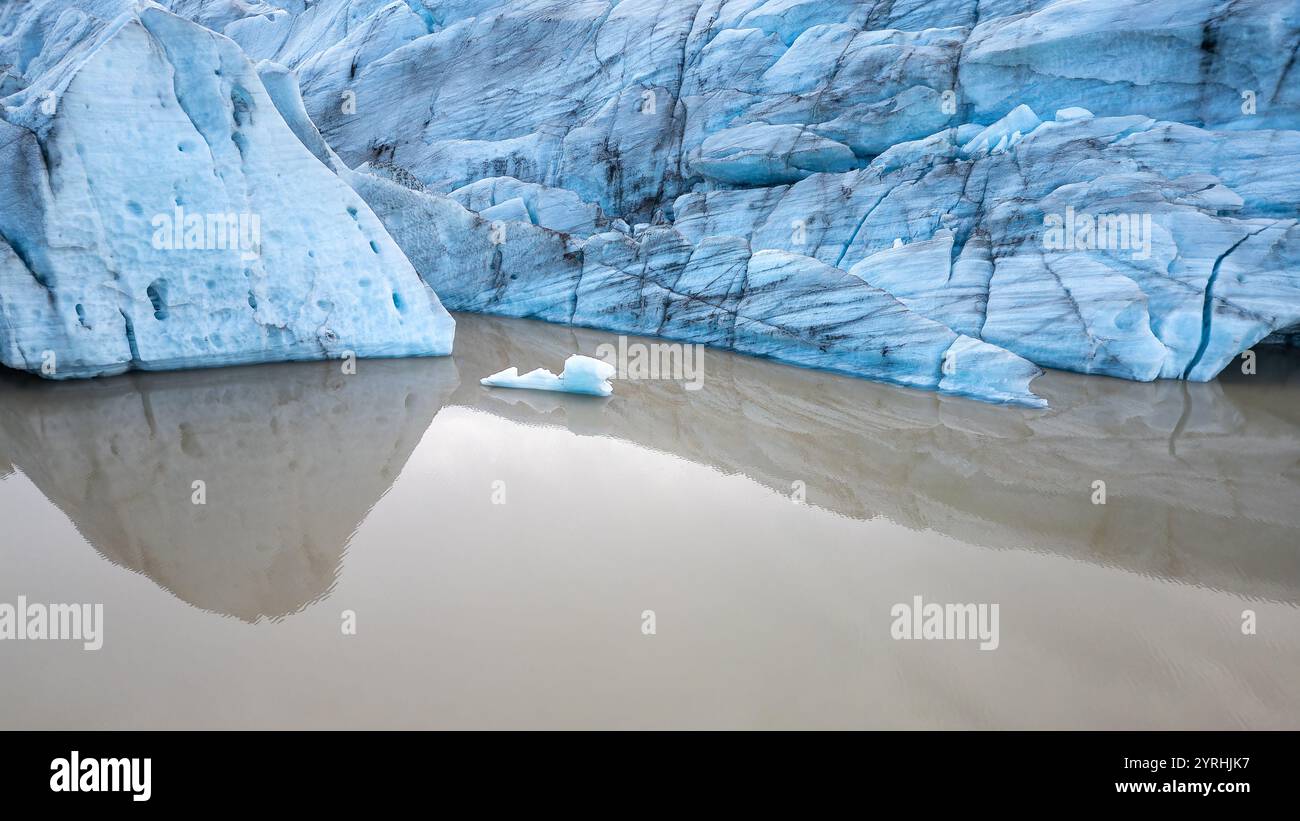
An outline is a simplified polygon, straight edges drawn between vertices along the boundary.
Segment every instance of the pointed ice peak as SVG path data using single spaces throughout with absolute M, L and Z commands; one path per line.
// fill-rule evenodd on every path
M 969 157 L 989 153 L 1001 153 L 1011 148 L 1025 135 L 1037 128 L 1042 122 L 1028 105 L 1021 104 L 996 122 L 988 126 L 962 147 L 962 155 Z

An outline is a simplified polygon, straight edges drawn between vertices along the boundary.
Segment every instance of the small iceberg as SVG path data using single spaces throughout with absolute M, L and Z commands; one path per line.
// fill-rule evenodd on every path
M 575 354 L 566 359 L 563 372 L 558 376 L 546 369 L 538 368 L 520 377 L 517 367 L 511 367 L 480 380 L 483 386 L 541 390 L 600 396 L 610 396 L 614 389 L 609 381 L 617 372 L 613 365 L 595 358 Z

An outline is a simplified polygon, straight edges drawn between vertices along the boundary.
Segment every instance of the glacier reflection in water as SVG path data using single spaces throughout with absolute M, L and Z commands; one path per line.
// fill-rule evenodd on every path
M 866 613 L 937 587 L 961 590 L 961 576 L 1009 566 L 998 557 L 1061 557 L 1160 589 L 1186 588 L 1240 603 L 1215 616 L 1231 632 L 1238 609 L 1273 608 L 1258 649 L 1294 657 L 1300 596 L 1300 405 L 1300 370 L 1291 354 L 1263 352 L 1256 376 L 1231 374 L 1212 384 L 1131 383 L 1052 372 L 1035 384 L 1052 405 L 1045 410 L 999 407 L 708 351 L 702 391 L 660 381 L 618 382 L 612 399 L 485 389 L 477 378 L 507 366 L 553 366 L 574 352 L 592 355 L 609 334 L 518 320 L 461 315 L 454 359 L 361 362 L 354 376 L 328 362 L 147 375 L 55 384 L 6 373 L 0 386 L 0 512 L 30 507 L 40 535 L 57 529 L 21 495 L 25 476 L 99 554 L 201 610 L 259 625 L 256 635 L 198 640 L 269 658 L 295 656 L 270 630 L 294 636 L 309 680 L 348 679 L 334 653 L 339 610 L 360 600 L 388 614 L 388 637 L 367 649 L 369 682 L 387 675 L 386 698 L 368 706 L 311 704 L 307 696 L 274 707 L 283 726 L 603 726 L 612 714 L 631 726 L 893 726 L 1009 726 L 1027 697 L 1003 691 L 1019 665 L 1098 665 L 1089 674 L 1128 678 L 1124 696 L 1197 677 L 1173 651 L 1079 647 L 1049 602 L 1003 587 L 1005 631 L 1002 672 L 994 675 L 962 656 L 919 665 L 887 637 L 886 617 L 833 639 L 799 632 L 860 605 Z M 725 620 L 742 637 L 767 620 L 752 609 L 770 598 L 791 620 L 743 638 L 754 657 L 702 651 L 656 659 L 683 677 L 683 694 L 728 688 L 726 663 L 767 676 L 768 649 L 812 642 L 804 672 L 782 668 L 785 694 L 860 676 L 860 654 L 894 672 L 872 692 L 905 685 L 915 709 L 897 712 L 826 700 L 825 712 L 784 702 L 765 716 L 697 715 L 685 699 L 636 721 L 635 707 L 581 698 L 586 676 L 563 710 L 517 688 L 619 663 L 630 650 L 605 646 L 608 593 L 629 588 L 747 605 L 733 613 L 713 603 L 694 616 L 696 629 Z M 1289 667 L 1207 676 L 1183 710 L 1216 726 L 1258 723 L 1295 702 L 1275 690 Z M 1045 702 L 1038 713 L 1070 726 L 1112 726 L 1132 718 L 1097 690 L 1080 691 L 1070 707 Z M 51 575 L 19 566 L 45 544 L 0 544 L 1 601 Z M 518 627 L 530 640 L 509 659 L 481 656 L 504 642 L 506 621 L 547 616 L 572 605 L 568 634 Z M 1152 625 L 1133 627 L 1139 641 L 1158 646 L 1211 598 L 1153 606 Z M 137 606 L 144 620 L 206 627 L 137 595 L 109 608 L 109 651 L 144 640 L 121 629 L 113 641 L 113 614 Z M 29 691 L 22 718 L 0 713 L 0 724 L 55 725 L 39 696 L 44 673 L 28 664 L 12 687 Z M 271 709 L 223 691 L 224 715 L 159 720 L 183 726 L 236 726 Z M 910 560 L 852 545 L 846 526 L 886 542 L 914 533 Z M 849 568 L 826 601 L 801 591 L 823 562 Z M 1214 670 L 1242 663 L 1230 634 L 1194 650 Z M 511 502 L 496 514 L 486 500 L 491 477 L 511 476 Z M 623 461 L 625 488 L 608 488 L 591 454 Z M 1105 599 L 1089 572 L 1066 567 L 1041 589 L 1087 577 L 1088 597 Z M 743 490 L 750 515 L 725 517 L 739 481 L 763 491 Z M 413 641 L 430 642 L 429 671 L 404 658 Z M 806 489 L 807 513 L 793 520 L 789 496 L 796 481 Z M 673 568 L 650 564 L 645 549 L 658 543 Z M 1107 482 L 1107 505 L 1090 503 L 1095 480 Z M 1249 695 L 1246 705 L 1205 702 L 1226 693 Z M 1115 629 L 1102 613 L 1083 615 L 1100 632 Z M 50 668 L 77 671 L 90 662 L 71 656 Z M 192 505 L 193 482 L 204 481 L 208 504 Z M 978 692 L 959 697 L 949 688 L 967 677 Z M 1041 631 L 1016 641 L 1028 613 Z M 434 668 L 447 692 L 429 695 Z M 994 549 L 972 560 L 963 546 Z M 618 603 L 639 615 L 643 601 Z
M 442 358 L 416 372 L 397 361 L 366 363 L 361 374 L 346 377 L 338 366 L 297 367 L 290 365 L 147 374 L 65 383 L 48 383 L 6 373 L 0 405 L 0 449 L 74 524 L 87 541 L 112 562 L 141 573 L 194 606 L 250 621 L 283 618 L 325 595 L 334 582 L 348 538 L 392 484 L 418 440 L 457 383 L 455 365 Z M 201 486 L 204 504 L 193 504 Z

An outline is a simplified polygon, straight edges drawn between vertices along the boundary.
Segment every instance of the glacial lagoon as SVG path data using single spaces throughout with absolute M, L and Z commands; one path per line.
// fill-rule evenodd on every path
M 55 384 L 7 371 L 0 383 L 0 599 L 103 604 L 103 647 L 87 652 L 78 641 L 17 641 L 0 644 L 0 726 L 8 728 L 634 728 L 1298 728 L 1300 717 L 1300 355 L 1262 348 L 1253 376 L 1232 365 L 1218 381 L 1135 383 L 1051 371 L 1034 383 L 1049 409 L 996 406 L 708 350 L 699 391 L 670 380 L 618 381 L 609 399 L 483 388 L 478 379 L 512 365 L 558 369 L 570 353 L 593 354 L 615 334 L 461 313 L 452 358 L 359 361 L 355 375 L 330 362 L 143 374 Z M 1000 640 L 987 652 L 975 641 L 894 639 L 892 609 L 918 601 L 998 604 Z

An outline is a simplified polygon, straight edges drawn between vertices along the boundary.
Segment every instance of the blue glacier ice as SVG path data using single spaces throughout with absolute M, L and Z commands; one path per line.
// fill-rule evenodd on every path
M 1041 121 L 1029 106 L 1021 104 L 992 124 L 983 129 L 962 146 L 961 154 L 966 157 L 982 154 L 1003 153 L 1016 145 L 1023 137 L 1041 125 Z M 1084 111 L 1080 108 L 1068 113 L 1072 114 Z
M 558 375 L 541 367 L 522 375 L 514 366 L 479 380 L 484 386 L 561 392 L 606 397 L 612 395 L 613 388 L 609 380 L 618 372 L 614 366 L 599 359 L 576 354 L 566 359 L 562 373 Z
M 1137 6 L 1117 0 L 449 0 L 170 0 L 22 0 L 0 9 L 0 86 L 4 123 L 27 141 L 0 138 L 5 167 L 27 168 L 5 190 L 11 208 L 0 220 L 0 318 L 7 363 L 32 368 L 34 350 L 66 350 L 91 371 L 335 354 L 340 345 L 382 353 L 445 353 L 452 328 L 440 305 L 705 343 L 799 364 L 993 401 L 1042 404 L 1029 387 L 1041 366 L 1134 379 L 1212 379 L 1246 348 L 1300 333 L 1300 23 L 1295 0 L 1157 0 Z M 135 207 L 162 211 L 178 178 L 170 170 L 187 128 L 218 146 L 184 194 L 217 210 L 240 190 L 265 210 L 259 261 L 213 261 L 214 271 L 158 284 L 157 264 L 130 231 Z M 42 130 L 41 93 L 84 73 L 106 49 L 127 60 L 132 25 L 148 33 L 166 58 L 136 58 L 116 119 L 60 101 L 61 127 Z M 78 156 L 95 182 L 52 209 L 35 156 Z M 295 249 L 331 246 L 329 275 L 304 285 Z M 231 131 L 248 132 L 269 162 L 227 162 Z M 310 336 L 324 300 L 336 340 Z M 93 212 L 95 238 L 64 224 Z M 371 242 L 382 264 L 360 277 Z
M 783 182 L 794 182 L 816 172 L 846 171 L 856 166 L 856 159 L 849 147 L 821 136 L 798 125 L 774 125 L 751 123 L 710 135 L 703 143 L 689 165 L 706 180 L 741 185 L 766 185 Z
M 575 193 L 564 189 L 552 188 L 534 183 L 525 183 L 511 177 L 492 177 L 475 182 L 450 192 L 450 196 L 462 205 L 489 219 L 513 219 L 528 222 L 563 233 L 589 236 L 613 228 L 628 231 L 625 221 L 606 217 L 598 206 L 585 202 Z M 496 209 L 507 203 L 513 203 L 514 216 Z M 519 204 L 524 208 L 523 214 L 518 211 Z
M 251 61 L 232 41 L 155 6 L 126 9 L 94 26 L 76 9 L 64 8 L 45 35 L 57 39 L 73 26 L 85 36 L 62 57 L 21 69 L 37 73 L 25 88 L 5 98 L 0 115 L 0 363 L 57 378 L 274 360 L 449 354 L 455 323 L 360 196 L 310 154 L 278 114 Z M 10 32 L 2 53 L 22 57 L 24 48 L 39 45 L 39 31 Z M 108 13 L 116 4 L 98 3 Z

